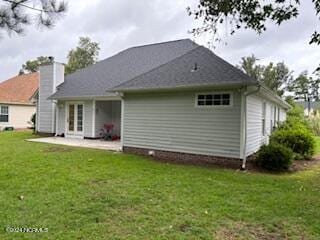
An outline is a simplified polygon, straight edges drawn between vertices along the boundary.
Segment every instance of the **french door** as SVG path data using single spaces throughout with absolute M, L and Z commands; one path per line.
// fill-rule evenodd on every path
M 67 106 L 67 135 L 74 136 L 83 136 L 83 117 L 84 105 L 81 103 L 69 103 Z

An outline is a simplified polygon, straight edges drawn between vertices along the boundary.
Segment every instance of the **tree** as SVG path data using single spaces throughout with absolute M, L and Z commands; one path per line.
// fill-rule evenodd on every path
M 56 20 L 60 17 L 65 13 L 67 9 L 67 5 L 64 1 L 50 0 L 0 0 L 0 30 L 7 31 L 9 34 L 13 32 L 19 34 L 23 33 L 26 26 L 32 24 L 49 28 L 53 26 Z
M 26 63 L 22 65 L 22 69 L 19 71 L 19 75 L 25 74 L 28 73 L 37 72 L 39 70 L 39 66 L 43 64 L 48 64 L 53 62 L 54 60 L 54 58 L 52 57 L 45 56 L 41 56 L 34 60 L 30 60 L 26 61 Z
M 293 92 L 295 96 L 297 99 L 301 99 L 305 101 L 308 101 L 309 95 L 309 90 L 312 82 L 312 78 L 309 77 L 307 71 L 303 71 L 298 77 L 292 81 L 288 89 L 292 92 Z
M 280 96 L 282 96 L 283 95 L 288 83 L 290 82 L 293 77 L 292 78 L 292 73 L 289 69 L 284 63 L 285 62 L 280 62 L 275 65 L 271 62 L 264 68 L 263 73 L 263 77 L 262 77 L 264 84 L 274 91 Z
M 311 78 L 310 94 L 313 100 L 315 101 L 319 101 L 319 97 L 320 91 L 319 93 L 320 87 L 319 88 L 320 82 L 320 76 L 318 75 L 316 75 L 317 78 L 315 79 Z
M 70 74 L 76 71 L 77 70 L 84 68 L 97 62 L 100 48 L 99 43 L 95 42 L 92 42 L 90 38 L 88 37 L 80 37 L 78 44 L 78 48 L 70 50 L 67 57 L 68 58 L 68 62 L 65 68 L 65 70 L 66 74 Z
M 252 77 L 263 83 L 272 90 L 276 92 L 279 96 L 283 95 L 287 85 L 292 79 L 292 73 L 286 65 L 282 61 L 276 64 L 272 63 L 272 62 L 265 66 L 257 64 L 258 59 L 253 55 L 247 57 L 243 57 L 238 67 L 242 70 L 247 74 Z
M 199 5 L 194 9 L 188 8 L 187 10 L 189 15 L 194 17 L 197 20 L 202 20 L 203 22 L 202 26 L 191 30 L 193 34 L 198 35 L 207 32 L 213 34 L 213 41 L 220 41 L 221 39 L 218 33 L 218 27 L 225 24 L 230 25 L 229 33 L 232 35 L 238 30 L 242 28 L 246 29 L 250 29 L 260 34 L 267 30 L 266 22 L 270 22 L 279 25 L 286 21 L 289 21 L 299 16 L 299 9 L 301 2 L 300 0 L 272 0 L 268 1 L 254 0 L 200 0 Z M 316 30 L 311 36 L 309 44 L 320 44 L 320 34 Z M 315 8 L 316 15 L 320 17 L 320 0 L 312 0 Z
M 258 59 L 253 55 L 252 55 L 248 57 L 244 57 L 241 59 L 240 66 L 236 66 L 241 69 L 250 76 L 260 81 L 262 80 L 262 77 L 263 67 L 257 64 Z

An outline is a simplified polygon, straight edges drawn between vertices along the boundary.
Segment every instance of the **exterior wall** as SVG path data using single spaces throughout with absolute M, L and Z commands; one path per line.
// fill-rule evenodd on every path
M 120 101 L 95 101 L 95 111 L 94 106 L 93 100 L 87 100 L 85 101 L 71 101 L 73 102 L 80 102 L 84 104 L 84 130 L 83 137 L 91 138 L 95 138 L 99 137 L 100 132 L 103 127 L 104 123 L 110 123 L 112 122 L 115 126 L 115 133 L 120 136 L 120 125 L 121 125 L 120 121 L 121 109 L 120 110 L 121 105 Z M 70 101 L 58 101 L 57 108 L 57 124 L 58 134 L 61 135 L 62 133 L 66 134 L 66 121 L 67 105 Z M 96 115 L 93 117 L 94 113 Z
M 47 100 L 47 99 L 54 91 L 54 83 L 53 85 L 54 77 L 53 65 L 48 65 L 46 66 L 41 66 L 40 69 L 40 83 L 39 90 L 38 111 L 39 109 L 38 116 L 38 122 L 37 127 L 38 127 L 37 131 L 47 133 L 54 133 L 55 131 L 54 125 L 55 113 L 54 104 L 51 100 Z
M 286 111 L 284 109 L 280 109 L 280 121 L 283 122 L 286 120 Z
M 57 105 L 57 130 L 56 134 L 61 135 L 61 134 L 65 134 L 66 116 L 66 102 L 64 101 L 58 101 Z
M 28 128 L 32 127 L 32 124 L 30 124 L 32 115 L 36 112 L 36 106 L 17 105 L 3 104 L 0 103 L 0 105 L 3 105 L 8 106 L 9 116 L 9 122 L 5 123 L 6 122 L 0 122 L 0 130 L 4 128 L 5 127 L 13 127 L 16 129 L 21 129 Z
M 93 102 L 92 100 L 89 100 L 85 101 L 78 101 L 84 104 L 84 109 L 83 134 L 84 137 L 89 137 L 89 138 L 93 137 L 93 125 L 92 121 L 93 121 L 92 117 L 93 113 Z M 60 135 L 64 133 L 65 135 L 67 134 L 66 129 L 66 119 L 67 109 L 68 103 L 71 101 L 58 101 L 57 107 L 58 111 L 57 124 L 58 134 Z
M 94 111 L 93 104 L 93 100 L 86 100 L 88 101 L 84 101 L 84 119 L 83 123 L 84 133 L 84 137 L 92 138 L 95 137 L 94 132 L 94 126 L 93 121 L 94 121 L 93 117 Z
M 258 150 L 263 143 L 262 132 L 262 105 L 263 103 L 262 98 L 256 95 L 249 95 L 247 98 L 247 142 L 246 147 L 247 151 L 247 155 L 249 155 L 253 153 Z
M 249 156 L 254 153 L 258 151 L 260 147 L 264 144 L 268 144 L 269 140 L 269 136 L 271 135 L 273 129 L 271 125 L 274 125 L 274 107 L 279 108 L 280 113 L 279 117 L 279 121 L 281 122 L 285 121 L 286 117 L 286 111 L 278 105 L 256 94 L 247 96 L 247 134 L 246 155 Z M 266 131 L 264 136 L 262 133 L 262 116 L 263 102 L 266 102 L 266 115 L 265 119 L 266 125 Z M 278 120 L 278 113 L 276 113 L 276 120 Z
M 56 129 L 55 125 L 56 123 L 56 110 L 55 105 L 52 100 L 48 100 L 48 97 L 52 95 L 56 91 L 56 87 L 64 81 L 64 68 L 63 64 L 53 63 L 54 64 L 44 66 L 40 66 L 40 76 L 39 95 L 37 103 L 37 111 L 38 109 L 37 116 L 38 120 L 37 127 L 37 132 L 50 133 L 55 133 Z
M 124 116 L 123 123 L 124 127 L 123 132 L 123 147 L 129 147 L 160 150 L 223 157 L 236 158 L 240 157 L 240 108 L 241 103 L 239 90 L 231 91 L 233 94 L 233 106 L 223 107 L 195 107 L 195 98 L 197 93 L 202 93 L 193 91 L 187 92 L 136 94 L 126 94 L 124 97 Z M 222 90 L 215 90 L 211 92 L 225 92 Z
M 95 127 L 95 136 L 98 137 L 99 137 L 101 130 L 102 129 L 103 129 L 104 124 L 108 124 L 112 122 L 112 105 L 111 101 L 97 101 L 96 104 L 96 108 Z
M 112 122 L 114 125 L 114 133 L 119 136 L 121 136 L 121 101 L 112 101 Z
M 114 126 L 114 134 L 120 136 L 121 120 L 121 102 L 119 101 L 97 101 L 96 104 L 95 126 L 95 137 L 99 137 L 100 133 L 103 128 L 104 124 L 112 123 Z

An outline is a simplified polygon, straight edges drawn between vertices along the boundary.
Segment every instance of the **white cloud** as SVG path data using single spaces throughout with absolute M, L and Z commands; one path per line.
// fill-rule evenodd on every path
M 139 0 L 135 1 L 121 0 L 110 0 L 106 1 L 100 0 L 69 0 L 69 10 L 65 17 L 59 21 L 53 30 L 40 30 L 29 27 L 25 36 L 15 36 L 9 37 L 5 36 L 0 41 L 0 59 L 1 67 L 0 82 L 16 74 L 25 61 L 43 55 L 52 55 L 59 61 L 65 62 L 68 50 L 76 46 L 79 36 L 88 36 L 101 44 L 100 60 L 132 46 L 183 38 L 194 38 L 187 32 L 197 24 L 192 18 L 188 16 L 186 10 L 186 6 L 195 6 L 199 0 Z M 262 63 L 282 61 L 289 65 L 291 69 L 298 73 L 306 69 L 312 72 L 320 61 L 320 46 L 308 45 L 309 38 L 319 22 L 315 16 L 312 4 L 304 0 L 301 14 L 297 20 L 291 21 L 279 27 L 275 26 L 270 26 L 267 32 L 260 36 L 250 31 L 241 31 L 232 36 L 224 37 L 228 45 L 218 44 L 213 51 L 233 64 L 237 64 L 243 56 L 247 56 L 253 53 L 260 58 Z M 206 36 L 195 40 L 201 44 L 206 43 Z

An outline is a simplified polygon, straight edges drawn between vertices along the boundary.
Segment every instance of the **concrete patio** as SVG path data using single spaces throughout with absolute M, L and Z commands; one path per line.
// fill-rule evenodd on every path
M 55 137 L 47 137 L 45 138 L 41 138 L 29 139 L 26 141 L 32 142 L 36 142 L 54 144 L 71 146 L 78 147 L 89 148 L 106 150 L 113 151 L 121 151 L 121 146 L 120 141 L 105 141 L 98 139 L 100 140 L 82 139 L 71 138 Z

